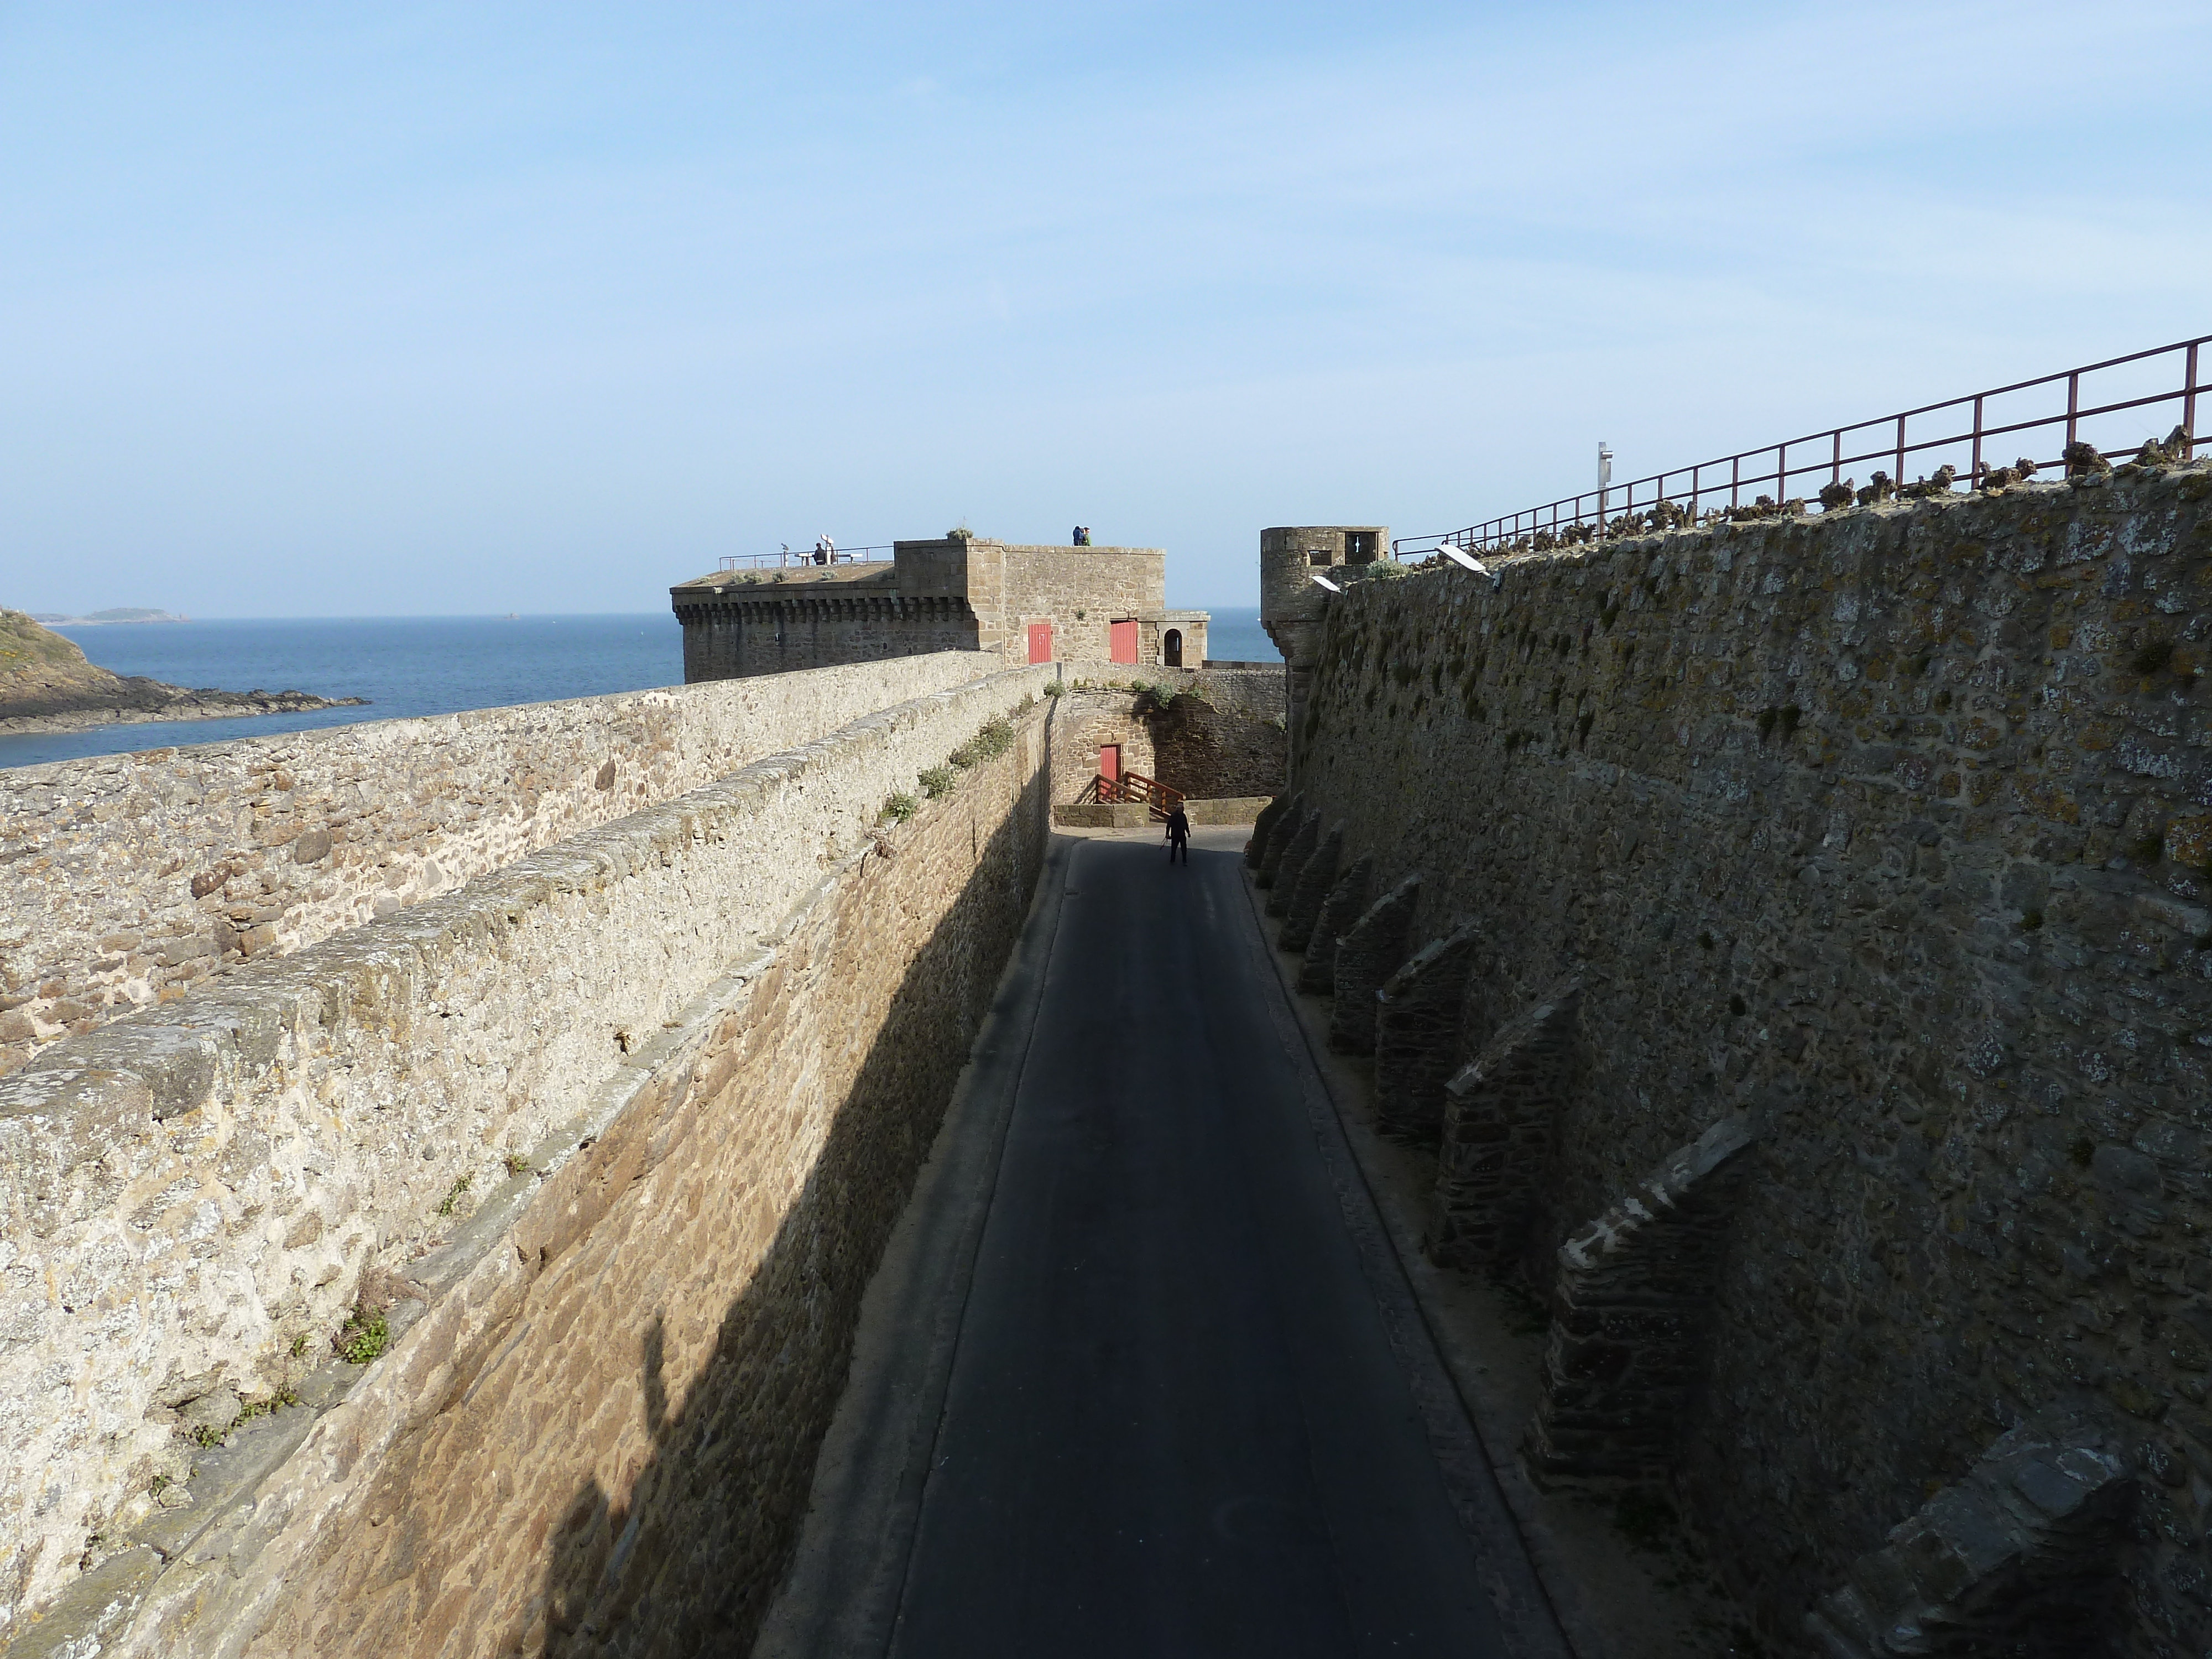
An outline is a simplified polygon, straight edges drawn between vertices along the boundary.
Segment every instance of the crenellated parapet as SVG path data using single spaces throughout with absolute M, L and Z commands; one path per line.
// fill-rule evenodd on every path
M 957 535 L 895 542 L 890 561 L 719 571 L 672 587 L 672 605 L 684 629 L 686 681 L 746 677 L 952 649 L 986 651 L 1017 665 L 1054 661 L 1160 669 L 1198 669 L 1206 662 L 1209 619 L 1205 611 L 1169 608 L 1165 600 L 1165 554 L 1159 549 L 1106 546 L 1046 546 Z

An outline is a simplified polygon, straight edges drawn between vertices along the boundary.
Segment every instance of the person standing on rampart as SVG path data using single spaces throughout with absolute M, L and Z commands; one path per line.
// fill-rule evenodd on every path
M 1166 837 L 1169 861 L 1174 864 L 1179 854 L 1183 863 L 1187 866 L 1188 861 L 1188 848 L 1190 830 L 1189 822 L 1182 802 L 1178 800 L 1174 805 L 1166 820 Z

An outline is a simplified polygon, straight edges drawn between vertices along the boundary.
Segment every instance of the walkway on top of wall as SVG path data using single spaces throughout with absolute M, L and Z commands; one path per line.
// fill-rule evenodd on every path
M 1171 867 L 1149 834 L 1058 838 L 1028 930 L 939 1144 L 869 1295 L 850 1382 L 823 1453 L 799 1557 L 756 1650 L 758 1659 L 864 1653 L 914 1658 L 1160 1654 L 1552 1656 L 1565 1651 L 1348 1152 L 1243 894 L 1243 828 L 1200 830 L 1191 865 Z

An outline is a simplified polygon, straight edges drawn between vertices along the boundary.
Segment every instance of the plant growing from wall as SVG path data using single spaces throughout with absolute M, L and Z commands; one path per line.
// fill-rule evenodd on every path
M 465 1173 L 457 1178 L 438 1206 L 438 1216 L 448 1218 L 453 1216 L 460 1199 L 471 1188 L 473 1176 Z
M 381 1355 L 390 1346 L 391 1334 L 386 1313 L 368 1312 L 356 1306 L 334 1340 L 339 1356 L 351 1364 L 365 1365 Z
M 1055 698 L 1064 696 L 1067 690 L 1067 686 L 1063 679 L 1056 678 L 1044 687 L 1044 696 Z
M 972 741 L 979 759 L 995 759 L 1009 752 L 1013 746 L 1014 734 L 1010 722 L 1004 716 L 994 716 L 985 723 Z
M 895 823 L 903 823 L 912 818 L 919 809 L 920 802 L 915 795 L 908 792 L 900 791 L 890 795 L 883 806 L 881 817 Z
M 920 773 L 918 780 L 927 798 L 933 799 L 949 793 L 955 782 L 956 774 L 951 767 L 940 765 L 926 769 Z

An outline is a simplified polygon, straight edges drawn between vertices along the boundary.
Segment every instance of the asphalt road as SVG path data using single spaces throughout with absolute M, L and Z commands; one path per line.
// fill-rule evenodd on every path
M 1012 1109 L 962 1304 L 945 1318 L 951 1362 L 897 1584 L 890 1651 L 905 1659 L 1072 1659 L 1197 1656 L 1494 1655 L 1506 1651 L 1304 1104 L 1311 1061 L 1268 999 L 1280 999 L 1241 885 L 1237 832 L 1173 868 L 1148 841 L 1085 839 L 1069 855 L 1025 1052 L 1008 1069 Z

